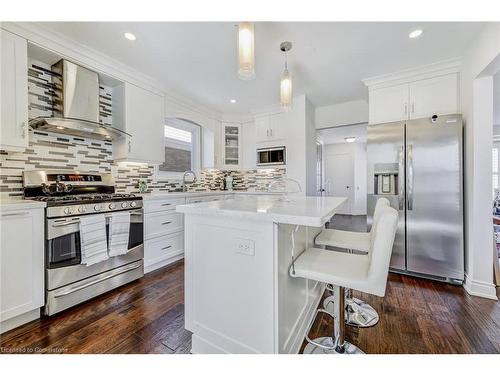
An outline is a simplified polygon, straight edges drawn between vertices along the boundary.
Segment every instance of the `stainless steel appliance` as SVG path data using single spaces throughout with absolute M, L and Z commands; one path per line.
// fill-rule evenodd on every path
M 52 83 L 57 91 L 60 91 L 60 97 L 54 101 L 53 109 L 54 117 L 40 117 L 30 120 L 29 125 L 33 128 L 53 132 L 103 140 L 111 140 L 130 135 L 118 129 L 100 123 L 99 114 L 99 78 L 98 73 L 71 62 L 63 59 L 52 66 Z
M 390 200 L 391 206 L 399 210 L 400 219 L 391 260 L 391 270 L 454 283 L 462 283 L 464 279 L 463 216 L 462 115 L 448 115 L 367 126 L 368 196 L 367 200 L 368 224 L 370 228 L 376 200 L 382 196 Z
M 62 171 L 24 171 L 24 198 L 47 202 L 45 232 L 46 236 L 45 255 L 46 272 L 45 276 L 46 298 L 44 311 L 46 315 L 51 315 L 144 276 L 143 265 L 144 250 L 143 245 L 143 221 L 142 198 L 131 194 L 116 194 L 113 179 L 110 174 L 87 173 Z M 111 257 L 105 261 L 89 266 L 81 264 L 81 253 L 79 220 L 84 215 L 104 214 L 106 218 L 106 232 L 109 233 L 109 218 L 114 211 L 130 211 L 130 222 L 128 252 L 124 255 Z
M 263 148 L 257 149 L 257 166 L 265 166 L 286 165 L 286 150 L 285 146 L 279 146 L 281 147 Z

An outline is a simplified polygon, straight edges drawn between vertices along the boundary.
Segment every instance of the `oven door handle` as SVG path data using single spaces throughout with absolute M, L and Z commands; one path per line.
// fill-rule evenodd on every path
M 52 227 L 61 227 L 69 225 L 76 224 L 80 222 L 80 219 L 76 218 L 69 221 L 58 223 L 54 223 L 53 222 Z M 135 211 L 130 211 L 130 215 L 138 216 L 142 216 L 143 214 L 142 210 L 137 210 Z M 105 214 L 105 218 L 109 218 L 113 215 L 111 214 Z
M 65 296 L 75 292 L 86 288 L 101 282 L 116 276 L 124 273 L 138 268 L 142 266 L 142 262 L 138 264 L 134 264 L 114 272 L 113 273 L 100 278 L 78 286 L 73 288 L 70 288 L 58 294 L 54 295 L 54 298 L 57 298 Z

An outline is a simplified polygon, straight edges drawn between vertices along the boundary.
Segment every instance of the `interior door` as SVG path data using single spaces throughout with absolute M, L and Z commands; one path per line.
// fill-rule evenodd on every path
M 409 271 L 446 278 L 463 280 L 464 274 L 462 191 L 462 120 L 460 115 L 441 116 L 434 122 L 429 118 L 409 121 L 406 128 L 407 142 L 407 267 Z
M 404 122 L 395 122 L 377 125 L 371 125 L 367 127 L 367 212 L 368 230 L 371 226 L 374 210 L 377 200 L 383 197 L 388 199 L 392 208 L 398 209 L 399 215 L 398 228 L 394 243 L 390 266 L 394 270 L 406 270 L 405 237 L 405 185 L 404 146 Z M 377 170 L 387 170 L 398 171 L 396 186 L 396 193 L 392 195 L 375 195 L 375 174 Z
M 352 215 L 352 211 L 354 196 L 354 162 L 352 153 L 339 151 L 334 148 L 336 147 L 326 147 L 325 164 L 324 165 L 326 196 L 346 197 L 347 201 L 338 212 L 340 214 Z

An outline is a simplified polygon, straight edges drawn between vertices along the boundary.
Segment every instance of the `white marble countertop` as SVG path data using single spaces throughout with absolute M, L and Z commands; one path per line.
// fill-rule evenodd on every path
M 233 194 L 236 195 L 276 195 L 276 193 L 272 193 L 259 191 L 248 191 L 236 190 L 230 191 L 225 190 L 221 191 L 210 191 L 188 192 L 167 192 L 136 194 L 140 196 L 145 200 L 150 200 L 170 198 L 196 197 L 201 196 L 229 195 Z
M 277 197 L 269 196 L 249 196 L 242 195 L 228 200 L 180 205 L 176 207 L 177 212 L 188 214 L 211 215 L 217 215 L 238 218 L 264 220 L 277 223 L 291 224 L 315 227 L 322 227 L 335 213 L 346 200 L 344 197 L 311 197 L 293 196 L 289 198 L 289 201 L 285 201 Z
M 0 210 L 17 210 L 24 209 L 43 208 L 47 206 L 45 202 L 36 201 L 27 199 L 19 198 L 6 198 L 2 197 L 0 200 Z

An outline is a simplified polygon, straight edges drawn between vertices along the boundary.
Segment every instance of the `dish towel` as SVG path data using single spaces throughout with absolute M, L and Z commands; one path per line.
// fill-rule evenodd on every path
M 126 254 L 128 251 L 129 234 L 130 226 L 130 212 L 115 212 L 111 214 L 109 226 L 108 253 L 109 257 L 114 256 Z
M 80 219 L 81 260 L 81 264 L 89 266 L 109 259 L 107 245 L 106 226 L 104 213 L 103 214 L 83 216 Z

